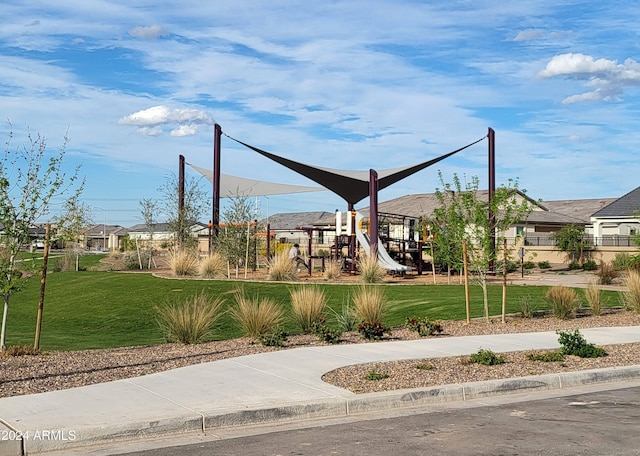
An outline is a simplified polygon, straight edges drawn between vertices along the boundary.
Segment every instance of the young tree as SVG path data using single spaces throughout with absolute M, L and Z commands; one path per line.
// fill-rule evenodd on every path
M 500 186 L 495 192 L 491 200 L 487 201 L 480 196 L 478 188 L 479 180 L 476 176 L 463 189 L 459 178 L 454 175 L 453 185 L 445 183 L 441 180 L 444 191 L 439 191 L 442 197 L 440 201 L 441 207 L 437 214 L 441 214 L 439 226 L 444 228 L 444 235 L 453 238 L 446 242 L 454 244 L 466 240 L 471 271 L 476 282 L 482 287 L 485 318 L 489 318 L 487 283 L 487 277 L 490 272 L 490 266 L 496 262 L 497 258 L 496 245 L 501 245 L 509 228 L 514 224 L 525 219 L 533 208 L 527 199 L 519 195 L 518 182 L 510 180 L 508 186 Z M 452 260 L 461 265 L 463 258 Z M 492 222 L 488 216 L 491 212 L 494 216 Z
M 158 203 L 151 199 L 144 199 L 139 202 L 141 212 L 149 237 L 149 241 L 147 245 L 148 251 L 148 269 L 151 269 L 152 261 L 154 228 L 155 226 L 157 213 L 159 212 L 159 207 Z
M 21 272 L 18 255 L 23 246 L 29 242 L 29 228 L 33 226 L 38 219 L 47 213 L 52 198 L 61 196 L 72 191 L 78 175 L 78 168 L 69 177 L 62 171 L 63 159 L 69 140 L 67 134 L 58 153 L 48 155 L 44 136 L 27 134 L 27 143 L 14 149 L 12 145 L 13 132 L 9 123 L 10 130 L 3 154 L 0 158 L 0 273 L 0 290 L 3 300 L 3 313 L 0 331 L 0 351 L 6 350 L 6 327 L 11 296 L 24 285 L 26 278 Z M 75 195 L 82 191 L 80 186 Z
M 240 264 L 245 264 L 245 268 L 251 266 L 255 260 L 254 255 L 247 255 L 247 252 L 253 252 L 255 248 L 255 244 L 256 240 L 251 225 L 252 221 L 252 205 L 247 196 L 238 195 L 229 199 L 230 203 L 222 213 L 222 220 L 223 224 L 215 242 L 216 247 L 226 260 L 237 269 Z
M 591 244 L 589 239 L 586 235 L 584 226 L 576 224 L 570 224 L 561 228 L 558 232 L 554 233 L 553 238 L 555 242 L 555 247 L 559 250 L 566 253 L 570 263 L 575 263 L 582 265 L 584 260 L 585 250 L 589 248 Z
M 201 179 L 189 177 L 185 178 L 184 201 L 182 209 L 180 211 L 179 192 L 179 184 L 177 176 L 173 174 L 168 176 L 160 190 L 163 194 L 163 198 L 164 210 L 169 216 L 167 221 L 173 233 L 179 248 L 189 248 L 195 246 L 195 239 L 186 232 L 189 225 L 199 220 L 202 215 L 209 206 L 209 201 L 207 192 L 201 187 Z
M 79 271 L 79 258 L 83 251 L 82 247 L 80 244 L 80 239 L 87 228 L 92 223 L 92 208 L 79 200 L 80 192 L 84 186 L 81 185 L 79 191 L 68 199 L 64 205 L 64 209 L 61 215 L 56 218 L 56 237 L 65 241 L 65 244 L 71 244 L 73 254 L 75 258 L 75 270 Z

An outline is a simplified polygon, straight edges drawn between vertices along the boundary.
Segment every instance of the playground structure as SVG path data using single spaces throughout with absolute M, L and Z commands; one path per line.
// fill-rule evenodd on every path
M 245 143 L 225 134 L 230 139 L 308 178 L 340 196 L 347 202 L 349 218 L 347 222 L 347 230 L 351 226 L 351 232 L 347 238 L 347 257 L 353 271 L 355 267 L 356 253 L 356 238 L 364 252 L 378 259 L 381 266 L 390 271 L 403 273 L 412 269 L 393 260 L 379 238 L 378 191 L 488 138 L 489 164 L 489 199 L 495 192 L 495 131 L 489 127 L 488 134 L 477 140 L 451 152 L 418 164 L 401 168 L 383 170 L 379 172 L 373 169 L 367 171 L 346 171 L 312 166 L 276 155 Z M 221 157 L 221 137 L 223 133 L 221 128 L 217 123 L 214 127 L 214 166 L 211 174 L 203 172 L 201 168 L 193 167 L 212 181 L 213 189 L 212 235 L 217 236 L 220 224 L 220 198 L 226 196 L 221 193 L 222 174 L 220 169 Z M 355 221 L 355 204 L 368 196 L 370 200 L 369 213 L 369 229 L 367 234 L 352 226 L 363 219 L 362 213 Z M 343 250 L 341 231 L 342 223 L 336 220 L 336 241 L 335 252 L 336 258 Z M 312 269 L 311 260 L 312 244 L 311 228 L 300 227 L 309 233 L 309 273 Z M 370 242 L 370 233 L 375 233 L 378 242 Z M 422 260 L 422 252 L 421 248 L 416 262 L 421 266 Z M 307 187 L 304 191 L 318 191 L 318 187 Z M 272 184 L 290 188 L 292 194 L 294 186 L 288 186 L 284 184 Z M 268 245 L 271 237 L 268 227 L 266 235 Z M 251 190 L 245 197 L 259 194 Z M 489 213 L 489 218 L 493 221 L 494 215 Z M 277 193 L 267 193 L 263 190 L 262 195 Z M 267 246 L 267 256 L 271 252 Z M 492 243 L 495 250 L 495 238 Z M 284 190 L 278 193 L 288 193 Z

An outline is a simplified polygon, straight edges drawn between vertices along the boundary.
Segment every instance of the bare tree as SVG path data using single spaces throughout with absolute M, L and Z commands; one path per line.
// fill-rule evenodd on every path
M 166 179 L 160 190 L 163 194 L 163 204 L 165 212 L 169 214 L 167 222 L 169 225 L 179 246 L 194 247 L 195 241 L 187 232 L 188 227 L 195 222 L 198 221 L 208 206 L 209 201 L 207 193 L 202 187 L 201 180 L 191 177 L 185 178 L 184 201 L 183 209 L 180 209 L 179 196 L 179 185 L 177 176 L 171 173 Z
M 92 223 L 92 212 L 91 207 L 78 200 L 81 193 L 77 192 L 65 202 L 63 214 L 56 218 L 56 234 L 57 238 L 64 240 L 66 244 L 71 244 L 74 257 L 75 271 L 79 271 L 79 258 L 83 251 L 80 241 L 80 239 L 87 228 Z M 80 191 L 82 190 L 83 186 L 81 186 Z
M 69 139 L 66 133 L 60 150 L 54 154 L 47 154 L 46 139 L 38 134 L 28 133 L 26 144 L 15 148 L 12 147 L 13 131 L 9 122 L 10 131 L 3 154 L 0 158 L 0 244 L 2 248 L 0 256 L 0 292 L 3 298 L 3 313 L 0 334 L 0 351 L 6 350 L 6 329 L 10 299 L 13 294 L 21 289 L 27 279 L 21 272 L 22 265 L 18 260 L 18 255 L 23 246 L 29 242 L 29 230 L 39 218 L 47 214 L 52 198 L 63 196 L 74 189 L 78 175 L 78 167 L 69 177 L 62 171 L 63 159 Z M 81 184 L 74 194 L 78 195 L 82 188 Z
M 149 236 L 147 245 L 148 251 L 148 269 L 151 269 L 153 248 L 153 239 L 156 221 L 156 217 L 159 211 L 159 206 L 157 202 L 151 199 L 144 199 L 139 202 L 142 216 Z

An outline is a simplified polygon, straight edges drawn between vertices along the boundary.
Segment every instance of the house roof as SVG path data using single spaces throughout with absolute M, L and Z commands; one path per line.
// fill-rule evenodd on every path
M 615 200 L 606 206 L 596 212 L 592 213 L 592 216 L 597 218 L 604 217 L 632 217 L 640 211 L 640 186 L 625 195 Z
M 96 237 L 113 234 L 121 234 L 126 233 L 127 230 L 123 227 L 119 225 L 113 225 L 97 224 L 90 227 L 84 232 L 85 236 L 92 237 Z
M 583 223 L 590 223 L 590 219 L 591 215 L 599 211 L 615 201 L 615 198 L 600 198 L 596 199 L 564 200 L 544 201 L 543 203 L 550 211 L 572 217 L 579 220 Z
M 336 214 L 323 211 L 317 211 L 315 212 L 283 213 L 279 213 L 270 215 L 268 221 L 272 230 L 296 230 L 300 227 L 309 227 L 317 225 L 319 220 L 331 217 L 332 223 Z M 266 224 L 267 220 L 263 219 L 260 223 Z

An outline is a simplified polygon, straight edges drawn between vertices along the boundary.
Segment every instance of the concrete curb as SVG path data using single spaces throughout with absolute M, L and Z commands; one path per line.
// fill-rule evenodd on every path
M 132 422 L 106 427 L 86 426 L 73 429 L 73 439 L 59 440 L 25 440 L 24 445 L 27 452 L 23 454 L 21 443 L 13 441 L 0 441 L 0 456 L 18 456 L 67 449 L 88 447 L 132 440 L 214 432 L 218 429 L 261 424 L 282 423 L 313 419 L 346 417 L 374 411 L 407 408 L 452 402 L 467 401 L 487 397 L 532 391 L 550 390 L 636 379 L 640 379 L 640 365 L 619 367 L 517 378 L 486 381 L 407 390 L 402 390 L 359 395 L 353 398 L 337 398 L 327 401 L 284 404 L 276 407 L 225 412 L 215 411 L 201 414 L 191 413 L 156 421 Z M 0 430 L 9 429 L 7 424 L 0 421 Z

